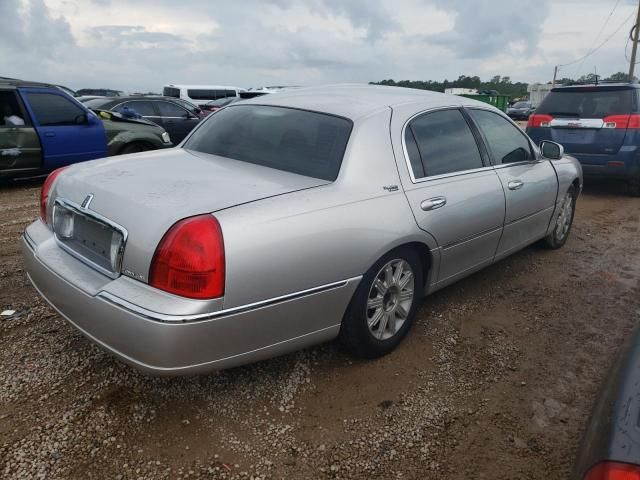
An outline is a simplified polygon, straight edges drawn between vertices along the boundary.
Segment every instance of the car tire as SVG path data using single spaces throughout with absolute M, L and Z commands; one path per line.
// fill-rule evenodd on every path
M 629 181 L 628 186 L 628 191 L 630 196 L 635 197 L 640 197 L 640 176 L 639 178 L 635 178 Z
M 421 259 L 416 251 L 408 247 L 401 247 L 388 253 L 378 260 L 364 275 L 348 307 L 342 322 L 339 337 L 340 341 L 350 353 L 363 358 L 375 358 L 383 356 L 394 350 L 407 334 L 413 322 L 423 291 L 423 275 Z
M 550 249 L 560 249 L 566 242 L 572 227 L 573 221 L 575 214 L 576 196 L 577 196 L 575 187 L 573 184 L 566 192 L 554 221 L 552 232 L 543 239 L 543 245 Z
M 142 152 L 154 149 L 149 145 L 143 142 L 132 142 L 127 144 L 120 150 L 120 154 L 129 154 Z

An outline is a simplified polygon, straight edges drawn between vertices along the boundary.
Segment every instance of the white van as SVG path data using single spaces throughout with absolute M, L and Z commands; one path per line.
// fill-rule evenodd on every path
M 197 105 L 201 105 L 213 100 L 229 97 L 237 97 L 240 92 L 246 91 L 246 89 L 232 86 L 206 85 L 165 85 L 163 88 L 163 95 L 170 97 L 183 99 Z

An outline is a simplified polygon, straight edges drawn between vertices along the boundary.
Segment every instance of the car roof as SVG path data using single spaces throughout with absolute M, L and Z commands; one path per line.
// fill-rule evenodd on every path
M 428 109 L 449 106 L 482 106 L 486 108 L 489 104 L 460 96 L 425 90 L 387 86 L 356 84 L 344 84 L 313 87 L 307 87 L 270 94 L 243 101 L 240 105 L 248 104 L 282 106 L 322 112 L 344 117 L 354 120 L 385 108 L 397 106 L 409 103 L 419 103 L 422 109 Z
M 173 101 L 180 100 L 173 97 L 164 96 L 156 95 L 126 95 L 128 96 L 108 97 L 104 97 L 98 96 L 95 98 L 103 98 L 109 103 L 121 103 L 125 101 L 136 100 L 158 100 Z
M 5 77 L 0 77 L 0 88 L 5 87 L 15 87 L 13 88 L 22 87 L 43 87 L 58 88 L 56 85 L 39 82 L 29 81 L 20 79 Z
M 634 83 L 626 82 L 608 82 L 603 82 L 587 84 L 568 84 L 555 87 L 550 91 L 558 91 L 567 90 L 578 91 L 582 89 L 588 90 L 599 89 L 605 89 L 613 87 L 617 89 L 640 89 L 640 84 L 633 82 Z

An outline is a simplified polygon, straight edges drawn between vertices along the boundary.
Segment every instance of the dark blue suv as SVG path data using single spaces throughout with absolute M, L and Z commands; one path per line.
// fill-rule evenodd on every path
M 562 144 L 566 152 L 578 159 L 582 166 L 585 177 L 616 178 L 628 182 L 630 194 L 640 197 L 640 85 L 632 83 L 606 83 L 595 85 L 579 85 L 553 88 L 529 119 L 526 132 L 537 143 L 543 140 L 551 140 Z

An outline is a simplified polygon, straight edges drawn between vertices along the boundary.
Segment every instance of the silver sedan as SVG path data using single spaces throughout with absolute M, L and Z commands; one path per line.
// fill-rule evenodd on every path
M 539 240 L 552 249 L 562 247 L 569 234 L 582 181 L 581 166 L 552 141 L 537 146 L 503 113 L 488 105 L 462 97 L 393 87 L 336 86 L 294 90 L 226 106 L 199 125 L 177 148 L 87 162 L 52 172 L 42 188 L 41 217 L 25 230 L 23 246 L 27 272 L 35 288 L 68 321 L 94 342 L 134 367 L 156 374 L 188 374 L 246 364 L 339 337 L 352 353 L 369 359 L 390 353 L 408 333 L 422 298 Z

